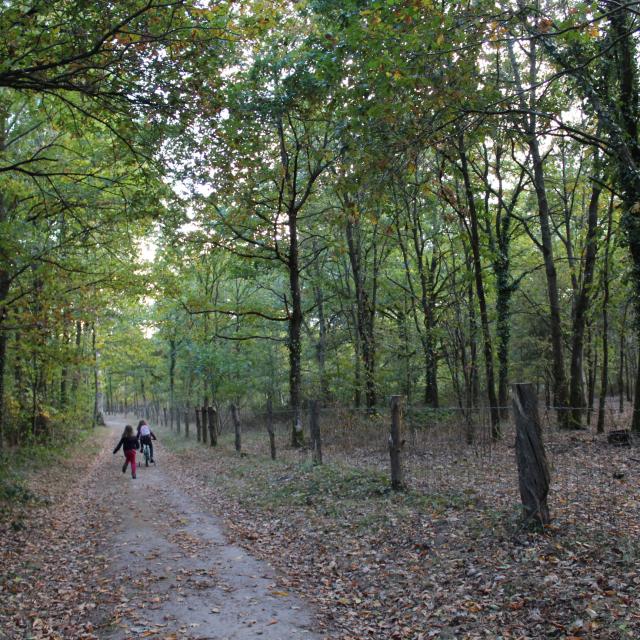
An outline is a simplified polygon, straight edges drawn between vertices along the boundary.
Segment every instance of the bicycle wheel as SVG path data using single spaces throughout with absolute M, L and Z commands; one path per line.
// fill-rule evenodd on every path
M 149 447 L 146 443 L 143 448 L 145 462 L 145 466 L 148 467 L 149 465 L 150 455 L 150 451 Z

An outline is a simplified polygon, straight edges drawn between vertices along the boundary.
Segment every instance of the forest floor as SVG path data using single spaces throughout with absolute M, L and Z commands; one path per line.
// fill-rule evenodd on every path
M 136 478 L 122 472 L 123 454 L 111 455 L 125 423 L 112 419 L 109 428 L 96 431 L 101 445 L 95 457 L 76 452 L 79 465 L 71 463 L 33 475 L 29 490 L 33 499 L 21 509 L 5 513 L 2 525 L 0 592 L 0 638 L 41 638 L 126 640 L 132 638 L 223 640 L 258 638 L 277 640 L 284 638 L 316 640 L 322 637 L 310 631 L 313 620 L 310 605 L 282 589 L 272 568 L 225 539 L 219 518 L 203 509 L 169 477 L 182 475 L 175 458 L 166 456 L 161 444 L 155 449 L 157 465 L 138 466 Z
M 77 471 L 71 463 L 36 475 L 29 486 L 35 498 L 30 504 L 2 516 L 0 602 L 0 638 L 253 638 L 409 639 L 550 638 L 639 638 L 640 632 L 640 453 L 636 448 L 613 448 L 591 433 L 557 434 L 546 443 L 553 474 L 550 503 L 554 524 L 542 535 L 521 527 L 512 437 L 489 449 L 442 442 L 420 443 L 406 451 L 407 492 L 391 493 L 387 473 L 388 456 L 381 438 L 353 448 L 329 440 L 323 466 L 312 466 L 308 451 L 287 448 L 282 437 L 276 462 L 268 459 L 264 432 L 243 433 L 243 456 L 233 452 L 232 434 L 224 434 L 216 450 L 173 433 L 159 432 L 158 466 L 140 470 L 137 481 L 120 472 L 121 458 L 110 453 L 120 431 L 101 429 L 102 449 Z

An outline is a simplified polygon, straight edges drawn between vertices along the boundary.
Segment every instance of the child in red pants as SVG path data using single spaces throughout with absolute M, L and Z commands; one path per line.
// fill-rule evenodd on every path
M 122 446 L 125 457 L 125 462 L 122 468 L 122 473 L 126 472 L 127 466 L 130 462 L 131 466 L 132 479 L 136 479 L 136 451 L 139 447 L 139 442 L 137 436 L 134 435 L 133 428 L 131 425 L 126 425 L 122 437 L 113 452 L 114 455 Z

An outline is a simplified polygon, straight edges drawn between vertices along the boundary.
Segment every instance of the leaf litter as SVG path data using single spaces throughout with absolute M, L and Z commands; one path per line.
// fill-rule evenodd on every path
M 596 438 L 565 436 L 548 449 L 554 467 L 550 504 L 555 521 L 543 535 L 521 529 L 513 450 L 506 440 L 492 450 L 490 459 L 441 450 L 407 456 L 408 491 L 396 495 L 389 490 L 384 449 L 372 447 L 348 451 L 325 447 L 326 466 L 312 467 L 302 452 L 281 449 L 276 464 L 252 449 L 251 437 L 244 438 L 250 456 L 238 458 L 223 436 L 219 450 L 182 444 L 164 462 L 174 481 L 203 506 L 225 518 L 228 537 L 280 570 L 269 597 L 286 597 L 290 591 L 305 594 L 315 607 L 317 628 L 328 638 L 343 640 L 366 638 L 422 640 L 428 638 L 640 638 L 638 554 L 640 466 L 633 461 L 634 450 L 609 448 Z M 94 551 L 121 519 L 118 509 L 101 501 L 101 491 L 113 471 L 99 465 L 97 459 L 79 469 L 70 461 L 34 476 L 28 487 L 37 500 L 1 512 L 0 638 L 75 638 L 82 640 L 104 637 L 105 625 L 126 625 L 132 637 L 185 638 L 198 629 L 168 630 L 170 620 L 150 626 L 123 590 L 108 578 L 110 559 Z M 169 522 L 182 553 L 198 554 L 198 537 L 175 533 L 180 521 Z M 180 583 L 215 580 L 215 576 L 178 571 L 176 597 L 180 598 Z M 138 590 L 151 589 L 152 576 L 142 571 L 132 578 Z M 146 603 L 150 608 L 162 605 L 161 594 Z M 171 558 L 161 558 L 169 576 Z M 212 616 L 219 616 L 219 607 L 208 607 Z M 107 455 L 107 439 L 99 455 Z

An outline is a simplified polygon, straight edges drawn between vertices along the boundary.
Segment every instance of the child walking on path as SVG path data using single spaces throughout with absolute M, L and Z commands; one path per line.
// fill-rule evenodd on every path
M 138 437 L 134 434 L 132 425 L 126 425 L 122 437 L 113 452 L 114 455 L 122 446 L 125 457 L 125 462 L 122 468 L 122 472 L 125 473 L 128 464 L 131 463 L 131 468 L 132 478 L 136 479 L 136 451 L 139 447 Z

